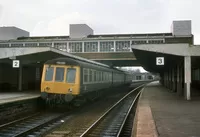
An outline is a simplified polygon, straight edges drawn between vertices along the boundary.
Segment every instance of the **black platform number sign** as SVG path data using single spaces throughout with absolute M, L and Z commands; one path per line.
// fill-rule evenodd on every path
M 13 68 L 19 68 L 20 64 L 19 60 L 13 60 Z
M 164 65 L 164 57 L 156 57 L 156 65 Z

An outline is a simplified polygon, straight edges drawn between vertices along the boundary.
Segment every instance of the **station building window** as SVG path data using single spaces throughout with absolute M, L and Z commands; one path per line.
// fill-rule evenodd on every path
M 140 76 L 136 76 L 136 80 L 141 80 L 143 78 Z
M 148 79 L 151 80 L 154 78 L 151 76 L 147 76 Z
M 119 51 L 123 52 L 130 51 L 130 41 L 116 41 L 116 51 L 118 51 L 119 53 Z
M 36 78 L 35 76 L 37 82 L 38 81 L 40 80 L 40 68 L 37 67 L 36 70 Z
M 84 42 L 84 52 L 98 52 L 98 42 Z
M 25 47 L 35 47 L 39 44 L 36 43 L 25 43 Z
M 164 43 L 164 40 L 149 40 L 148 43 L 151 44 L 159 44 Z
M 82 52 L 82 42 L 69 42 L 69 52 Z
M 52 43 L 39 43 L 39 46 L 44 47 L 48 47 L 52 46 Z
M 1 45 L 0 43 L 0 47 L 9 47 L 9 44 L 3 43 Z
M 54 47 L 57 49 L 66 51 L 67 49 L 67 43 L 63 42 L 56 42 L 55 44 L 54 42 Z
M 100 52 L 114 52 L 114 41 L 102 41 L 104 42 L 100 42 Z
M 12 42 L 11 47 L 23 47 L 23 43 L 13 43 Z
M 146 44 L 147 42 L 147 40 L 134 40 L 136 41 L 132 41 L 132 45 L 133 45 Z

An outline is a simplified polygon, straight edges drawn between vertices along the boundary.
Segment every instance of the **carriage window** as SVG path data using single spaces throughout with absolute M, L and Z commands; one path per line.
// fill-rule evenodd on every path
M 90 68 L 89 73 L 89 82 L 92 82 L 92 70 Z
M 84 82 L 88 82 L 88 69 L 84 69 Z
M 45 77 L 45 81 L 52 81 L 53 77 L 54 69 L 53 67 L 47 67 L 46 70 Z
M 57 66 L 56 71 L 55 81 L 60 82 L 62 82 L 64 79 L 64 68 L 58 67 Z
M 97 80 L 97 73 L 98 72 L 94 71 L 94 82 L 98 81 Z
M 69 68 L 68 67 L 67 72 L 66 76 L 67 74 L 66 78 L 66 81 L 69 83 L 75 83 L 76 69 L 74 68 Z

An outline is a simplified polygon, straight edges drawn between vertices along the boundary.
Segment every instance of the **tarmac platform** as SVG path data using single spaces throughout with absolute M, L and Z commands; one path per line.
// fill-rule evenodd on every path
M 40 92 L 38 91 L 24 91 L 22 92 L 0 92 L 0 105 L 10 103 L 17 101 L 26 100 L 30 99 L 39 98 L 40 96 Z
M 142 94 L 138 103 L 135 120 L 134 121 L 134 128 L 136 129 L 134 135 L 137 137 L 200 137 L 200 99 L 196 99 L 189 101 L 185 100 L 183 97 L 177 96 L 177 94 L 171 91 L 164 87 L 158 82 L 153 82 L 149 84 L 143 89 L 143 90 Z

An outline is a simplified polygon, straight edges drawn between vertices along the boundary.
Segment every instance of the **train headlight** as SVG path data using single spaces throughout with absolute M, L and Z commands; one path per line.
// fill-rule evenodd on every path
M 48 87 L 45 88 L 47 92 L 48 91 L 51 89 Z
M 68 91 L 71 92 L 72 92 L 72 88 L 69 88 Z

